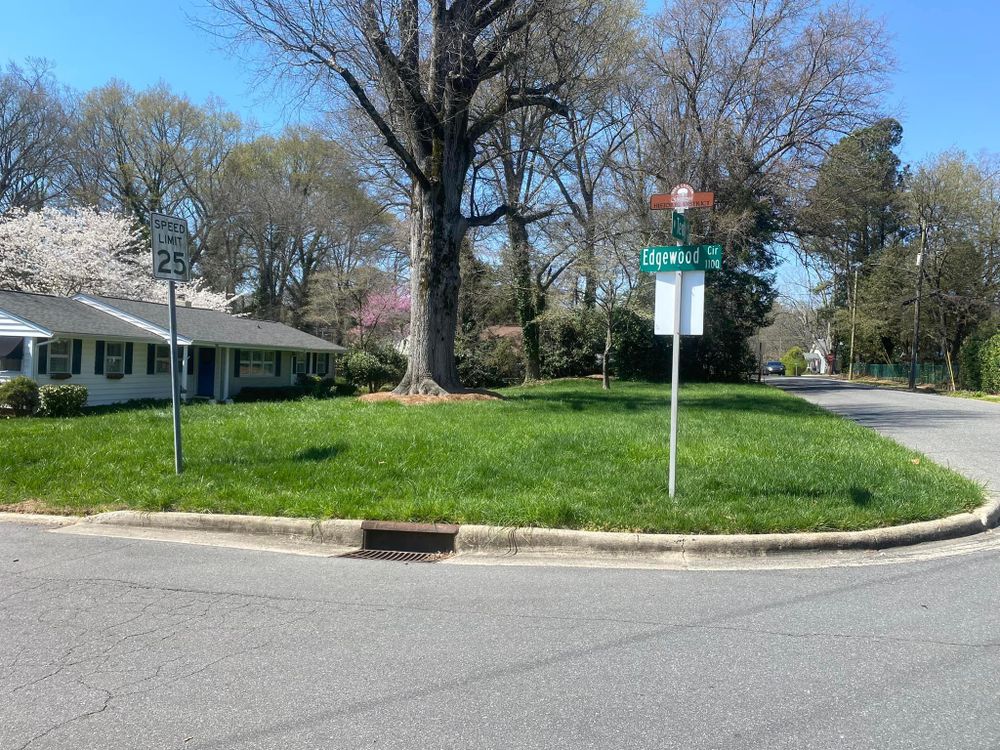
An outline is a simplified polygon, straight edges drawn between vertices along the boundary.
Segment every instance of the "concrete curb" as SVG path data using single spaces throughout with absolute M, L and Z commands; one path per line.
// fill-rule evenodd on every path
M 877 550 L 969 536 L 989 530 L 1000 522 L 1000 498 L 994 498 L 974 511 L 935 520 L 861 531 L 771 534 L 697 535 L 641 534 L 533 528 L 506 528 L 464 525 L 460 527 L 456 541 L 456 551 L 475 554 L 492 553 L 514 554 L 527 553 L 596 554 L 606 556 L 653 558 L 680 555 L 706 557 L 750 557 L 774 554 L 822 551 Z
M 597 532 L 545 528 L 460 525 L 455 542 L 456 552 L 473 555 L 576 555 L 654 560 L 671 557 L 747 557 L 816 551 L 877 550 L 975 535 L 993 528 L 1000 522 L 1000 498 L 993 498 L 974 511 L 935 520 L 861 531 L 775 534 L 686 535 Z M 275 536 L 337 547 L 357 549 L 362 545 L 362 520 L 334 520 L 318 521 L 294 518 L 186 513 L 115 511 L 81 519 L 79 523 L 143 528 Z M 27 514 L 17 514 L 24 523 L 34 518 Z M 74 522 L 65 518 L 60 525 Z
M 82 517 L 73 516 L 22 513 L 14 512 L 0 512 L 0 523 L 6 522 L 19 523 L 28 523 L 36 525 L 57 526 L 65 526 L 75 524 L 82 520 Z
M 296 518 L 232 515 L 200 513 L 115 511 L 100 514 L 82 519 L 81 523 L 142 528 L 276 536 L 346 548 L 360 548 L 362 543 L 361 520 L 330 520 L 320 521 Z

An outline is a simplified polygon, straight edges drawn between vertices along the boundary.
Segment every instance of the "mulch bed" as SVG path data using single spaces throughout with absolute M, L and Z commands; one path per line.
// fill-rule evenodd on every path
M 370 402 L 377 402 L 396 401 L 406 405 L 417 405 L 436 404 L 459 401 L 477 401 L 504 400 L 500 395 L 476 392 L 439 395 L 400 395 L 389 392 L 378 392 L 363 395 L 358 397 L 359 401 Z

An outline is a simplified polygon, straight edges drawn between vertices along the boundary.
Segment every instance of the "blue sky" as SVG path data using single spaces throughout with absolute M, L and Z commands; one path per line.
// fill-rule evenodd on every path
M 97 86 L 116 76 L 141 89 L 162 79 L 197 102 L 213 94 L 223 99 L 228 107 L 270 129 L 279 128 L 284 121 L 299 117 L 287 97 L 257 84 L 248 64 L 229 55 L 215 38 L 190 24 L 189 17 L 208 15 L 203 0 L 90 0 L 35 0 L 31 2 L 4 2 L 0 32 L 0 60 L 42 56 L 54 62 L 57 78 L 79 90 Z M 959 147 L 974 155 L 982 150 L 1000 151 L 1000 6 L 999 0 L 857 0 L 874 17 L 883 18 L 891 35 L 900 69 L 887 100 L 888 109 L 904 124 L 903 161 L 912 162 L 949 147 Z

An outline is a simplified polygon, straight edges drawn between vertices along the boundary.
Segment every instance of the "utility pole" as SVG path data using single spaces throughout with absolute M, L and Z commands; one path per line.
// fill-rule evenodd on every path
M 914 328 L 911 346 L 911 364 L 908 385 L 909 390 L 915 390 L 918 364 L 918 346 L 920 331 L 920 305 L 922 289 L 923 265 L 925 260 L 927 229 L 925 219 L 921 218 L 920 223 L 920 247 L 917 260 L 917 272 L 916 293 L 914 307 Z

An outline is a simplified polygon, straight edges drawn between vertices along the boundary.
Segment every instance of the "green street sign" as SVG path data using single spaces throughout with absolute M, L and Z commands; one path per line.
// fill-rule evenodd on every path
M 690 226 L 686 216 L 682 213 L 677 211 L 673 211 L 672 216 L 672 233 L 673 238 L 679 240 L 681 243 L 686 245 L 689 240 L 690 230 Z
M 646 272 L 659 272 L 705 270 L 721 270 L 722 245 L 691 245 L 687 246 L 665 246 L 647 247 L 642 250 L 640 261 L 640 270 Z

